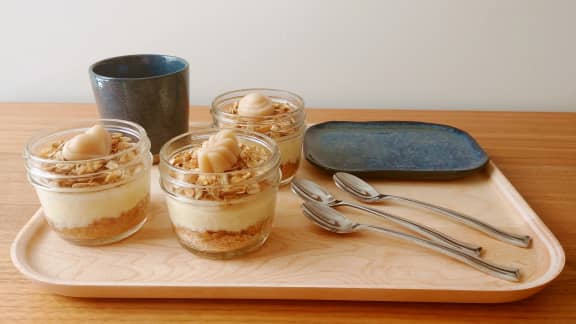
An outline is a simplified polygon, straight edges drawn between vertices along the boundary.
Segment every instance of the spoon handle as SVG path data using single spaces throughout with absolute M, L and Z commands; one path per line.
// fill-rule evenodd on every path
M 527 235 L 520 235 L 506 232 L 496 228 L 475 218 L 450 209 L 413 199 L 398 196 L 381 194 L 379 200 L 383 200 L 390 199 L 408 203 L 424 208 L 449 217 L 455 220 L 470 226 L 499 240 L 504 241 L 516 246 L 523 247 L 529 247 L 531 243 L 531 237 Z
M 383 218 L 416 232 L 431 240 L 443 243 L 456 249 L 461 250 L 465 253 L 478 256 L 481 253 L 482 247 L 464 242 L 458 240 L 452 237 L 431 228 L 411 221 L 402 217 L 387 213 L 380 210 L 349 202 L 341 201 L 338 204 L 345 206 L 351 207 L 368 212 Z
M 499 265 L 492 263 L 449 246 L 446 246 L 440 243 L 418 237 L 389 229 L 373 225 L 362 224 L 358 224 L 356 229 L 366 229 L 389 235 L 390 236 L 414 243 L 418 245 L 438 252 L 469 265 L 470 266 L 487 274 L 505 280 L 516 282 L 520 281 L 520 270 L 517 268 L 513 268 Z

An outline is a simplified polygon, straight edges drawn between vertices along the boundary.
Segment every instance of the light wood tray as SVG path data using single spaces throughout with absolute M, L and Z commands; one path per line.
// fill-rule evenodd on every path
M 528 297 L 542 289 L 561 272 L 565 261 L 564 251 L 556 239 L 497 168 L 491 163 L 485 172 L 465 179 L 444 182 L 370 181 L 383 192 L 425 200 L 473 215 L 509 231 L 532 235 L 535 241 L 529 250 L 501 243 L 465 226 L 424 210 L 391 203 L 377 206 L 391 212 L 429 225 L 463 240 L 480 244 L 485 248 L 485 258 L 497 263 L 520 267 L 523 277 L 521 283 L 512 283 L 491 277 L 444 256 L 410 244 L 369 232 L 341 235 L 325 232 L 308 221 L 301 213 L 299 200 L 285 185 L 279 194 L 276 219 L 272 234 L 262 249 L 245 257 L 224 261 L 201 259 L 180 246 L 172 231 L 162 193 L 159 189 L 157 168 L 153 172 L 150 220 L 137 234 L 121 242 L 104 247 L 78 247 L 61 240 L 45 223 L 42 210 L 38 211 L 18 234 L 12 246 L 12 262 L 26 276 L 56 294 L 83 297 L 298 299 L 411 301 L 496 303 L 512 301 Z M 298 176 L 312 179 L 327 187 L 340 198 L 352 199 L 334 187 L 330 176 L 304 162 Z M 341 208 L 348 216 L 394 228 L 385 221 L 357 213 L 348 208 Z

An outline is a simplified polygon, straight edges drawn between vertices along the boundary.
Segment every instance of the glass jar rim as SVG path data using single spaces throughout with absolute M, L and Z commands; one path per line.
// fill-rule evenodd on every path
M 151 153 L 147 152 L 142 160 L 138 160 L 122 166 L 114 171 L 120 171 L 128 169 L 135 166 L 136 164 L 143 163 L 144 167 L 132 176 L 121 181 L 94 186 L 74 188 L 76 187 L 52 187 L 40 184 L 34 176 L 39 176 L 45 179 L 49 179 L 56 180 L 61 179 L 70 180 L 75 178 L 80 179 L 83 177 L 92 177 L 96 176 L 102 172 L 70 176 L 56 176 L 52 177 L 45 175 L 41 172 L 37 174 L 31 170 L 27 173 L 28 181 L 35 187 L 39 187 L 44 190 L 67 193 L 73 193 L 92 192 L 103 191 L 112 188 L 118 187 L 134 180 L 150 169 L 152 165 L 153 157 Z
M 72 164 L 93 162 L 104 159 L 113 159 L 125 153 L 123 150 L 116 153 L 84 160 L 64 161 L 55 160 L 41 157 L 33 153 L 32 152 L 32 146 L 45 137 L 61 133 L 77 130 L 88 129 L 89 127 L 79 122 L 72 124 L 76 126 L 63 127 L 52 129 L 46 129 L 37 133 L 28 140 L 25 146 L 24 158 L 27 160 L 31 160 L 35 162 L 44 163 Z M 105 127 L 107 122 L 110 123 L 117 123 L 121 126 L 128 126 L 133 128 L 139 135 L 138 141 L 136 144 L 141 145 L 150 146 L 150 142 L 147 136 L 145 129 L 137 123 L 125 120 L 115 119 L 98 119 L 89 121 L 93 123 L 93 125 L 100 124 Z M 85 123 L 89 122 L 87 119 Z
M 211 104 L 211 110 L 215 113 L 220 114 L 229 118 L 232 117 L 239 117 L 244 118 L 249 121 L 258 121 L 262 123 L 273 122 L 277 119 L 291 116 L 299 112 L 303 113 L 305 104 L 303 98 L 297 94 L 286 90 L 270 88 L 245 88 L 243 89 L 238 89 L 225 92 L 214 98 Z M 295 99 L 297 103 L 296 110 L 280 114 L 269 116 L 259 116 L 257 117 L 243 116 L 227 112 L 219 108 L 219 104 L 235 94 L 246 93 L 250 93 L 252 92 L 271 92 L 276 94 L 280 97 Z
M 167 155 L 166 151 L 170 145 L 177 141 L 190 136 L 205 137 L 207 141 L 209 136 L 217 133 L 223 129 L 213 128 L 206 128 L 198 129 L 176 136 L 164 144 L 161 149 L 159 154 L 160 160 L 160 164 L 165 166 L 169 169 L 185 175 L 204 175 L 217 176 L 232 175 L 249 170 L 255 170 L 269 165 L 268 169 L 272 169 L 275 164 L 279 164 L 280 160 L 280 154 L 279 149 L 275 141 L 269 137 L 257 132 L 238 129 L 232 129 L 236 134 L 240 134 L 255 138 L 265 143 L 272 154 L 269 159 L 262 164 L 255 167 L 238 170 L 223 172 L 207 172 L 192 170 L 188 170 L 174 166 L 169 162 L 169 158 L 174 154 Z M 186 183 L 185 185 L 196 186 L 196 185 Z M 205 188 L 210 186 L 201 186 Z
M 32 168 L 26 163 L 25 167 L 29 176 L 33 175 L 41 177 L 45 179 L 50 179 L 55 180 L 59 179 L 64 180 L 64 179 L 69 180 L 81 179 L 85 178 L 94 177 L 99 175 L 110 170 L 101 171 L 76 175 L 65 175 L 54 173 L 47 171 L 43 171 L 37 168 Z M 127 163 L 123 164 L 119 167 L 112 171 L 120 171 L 128 169 L 142 162 L 142 159 L 135 159 Z M 84 160 L 88 163 L 94 160 Z M 149 156 L 152 153 L 147 152 Z M 68 162 L 73 162 L 71 161 L 65 161 Z M 146 155 L 144 159 L 148 156 Z M 58 163 L 57 161 L 53 163 Z

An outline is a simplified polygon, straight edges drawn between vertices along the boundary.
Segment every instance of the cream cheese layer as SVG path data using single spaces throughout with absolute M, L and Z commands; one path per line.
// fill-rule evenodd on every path
M 148 171 L 134 180 L 122 185 L 100 191 L 71 193 L 72 192 L 58 192 L 45 190 L 36 186 L 36 191 L 42 206 L 45 215 L 50 222 L 56 227 L 65 228 L 84 227 L 89 225 L 100 219 L 118 217 L 123 213 L 133 208 L 150 193 L 150 172 Z
M 244 198 L 230 204 L 221 202 L 203 201 L 195 203 L 189 203 L 167 196 L 166 200 L 171 220 L 175 226 L 183 227 L 195 231 L 220 231 L 239 232 L 269 217 L 273 217 L 275 212 L 276 200 L 276 188 L 270 188 L 255 195 Z

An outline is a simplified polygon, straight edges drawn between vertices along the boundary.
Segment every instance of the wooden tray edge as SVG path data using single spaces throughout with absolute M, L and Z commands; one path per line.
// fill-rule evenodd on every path
M 37 273 L 26 261 L 26 249 L 31 238 L 44 224 L 41 208 L 37 210 L 16 236 L 11 247 L 11 258 L 14 265 L 22 274 L 50 292 L 61 295 L 75 297 L 122 298 L 169 298 L 218 299 L 265 299 L 288 300 L 338 300 L 383 301 L 440 302 L 473 303 L 500 303 L 516 301 L 532 296 L 541 290 L 560 274 L 565 264 L 565 253 L 558 240 L 526 202 L 495 164 L 491 161 L 486 170 L 504 195 L 513 203 L 514 207 L 520 211 L 528 225 L 543 239 L 550 256 L 550 266 L 545 274 L 533 281 L 503 290 L 465 290 L 411 289 L 379 289 L 299 286 L 238 286 L 184 286 L 180 284 L 139 283 L 127 284 L 112 282 L 76 282 L 56 279 Z M 278 289 L 282 289 L 284 294 L 278 294 Z M 118 287 L 122 287 L 122 293 L 118 293 Z
M 536 213 L 529 205 L 508 179 L 494 163 L 490 160 L 486 171 L 499 188 L 501 193 L 506 196 L 508 201 L 512 203 L 514 208 L 518 210 L 532 230 L 542 238 L 549 254 L 551 263 L 546 273 L 539 277 L 529 285 L 524 285 L 528 289 L 532 288 L 543 287 L 548 284 L 558 276 L 562 271 L 565 265 L 565 253 L 560 243 L 554 235 Z

